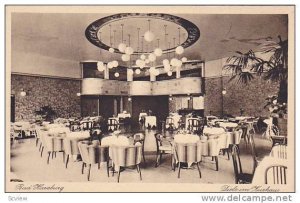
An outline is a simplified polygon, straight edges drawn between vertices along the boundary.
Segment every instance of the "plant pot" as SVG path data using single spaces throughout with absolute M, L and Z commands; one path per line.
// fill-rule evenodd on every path
M 283 118 L 278 118 L 278 122 L 279 134 L 281 136 L 287 136 L 287 119 Z

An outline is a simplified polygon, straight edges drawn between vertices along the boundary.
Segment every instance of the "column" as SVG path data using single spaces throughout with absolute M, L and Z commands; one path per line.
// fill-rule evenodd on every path
M 154 82 L 155 80 L 156 82 L 156 76 L 152 73 L 150 71 L 150 81 Z
M 123 96 L 121 96 L 120 99 L 120 112 L 123 112 Z
M 127 81 L 133 81 L 133 70 L 128 68 L 127 69 Z
M 105 65 L 104 74 L 104 79 L 109 79 L 109 67 L 108 69 L 107 65 Z
M 181 68 L 182 67 L 178 66 L 176 68 L 176 78 L 180 78 L 181 77 L 180 72 Z

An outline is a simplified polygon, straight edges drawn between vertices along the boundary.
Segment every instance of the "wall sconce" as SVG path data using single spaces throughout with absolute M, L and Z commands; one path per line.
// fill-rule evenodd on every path
M 227 92 L 225 88 L 222 90 L 222 94 L 225 95 Z
M 79 91 L 76 95 L 79 97 L 80 95 L 81 97 L 81 93 Z
M 172 95 L 169 95 L 169 101 L 172 101 L 173 100 Z
M 25 89 L 21 89 L 20 96 L 24 97 L 25 96 L 28 94 L 23 90 Z
M 129 95 L 128 100 L 130 103 L 132 100 L 132 99 Z

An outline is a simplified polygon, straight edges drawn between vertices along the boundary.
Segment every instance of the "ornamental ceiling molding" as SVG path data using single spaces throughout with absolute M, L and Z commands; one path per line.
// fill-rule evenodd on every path
M 109 50 L 110 48 L 114 48 L 116 53 L 123 54 L 116 47 L 112 47 L 104 43 L 99 39 L 98 34 L 102 27 L 110 23 L 126 19 L 135 18 L 139 18 L 158 19 L 171 22 L 176 24 L 180 26 L 186 30 L 187 34 L 187 38 L 181 45 L 184 49 L 194 44 L 200 37 L 200 31 L 198 27 L 193 23 L 183 18 L 176 16 L 168 14 L 158 13 L 119 13 L 121 14 L 116 14 L 99 19 L 95 21 L 88 26 L 85 31 L 85 35 L 88 40 L 93 44 L 98 47 L 105 50 Z M 173 47 L 163 50 L 163 53 L 174 52 L 177 46 Z M 140 51 L 136 51 L 132 54 L 146 54 L 151 52 Z

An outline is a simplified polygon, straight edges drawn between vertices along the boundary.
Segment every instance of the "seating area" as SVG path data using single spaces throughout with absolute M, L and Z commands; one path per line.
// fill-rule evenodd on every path
M 294 174 L 292 169 L 294 136 L 288 125 L 292 116 L 287 95 L 287 64 L 288 24 L 288 15 L 244 15 L 191 13 L 177 12 L 171 7 L 170 13 L 162 13 L 157 11 L 136 13 L 116 12 L 83 13 L 61 12 L 54 13 L 19 12 L 11 13 L 12 53 L 12 64 L 10 74 L 10 105 L 7 140 L 10 155 L 8 181 L 83 184 L 107 184 L 109 189 L 111 183 L 129 190 L 131 186 L 160 183 L 169 184 L 168 190 L 177 184 L 200 185 L 196 190 L 221 190 L 220 185 L 248 184 L 257 185 L 293 185 L 290 174 Z M 36 44 L 26 38 L 40 40 Z M 284 67 L 285 71 L 276 73 Z M 23 48 L 16 47 L 19 43 Z
M 86 177 L 87 181 L 113 182 L 134 181 L 149 182 L 153 181 L 152 176 L 170 176 L 157 181 L 164 181 L 177 182 L 176 178 L 184 181 L 200 183 L 205 182 L 236 184 L 245 183 L 250 184 L 254 181 L 261 181 L 258 177 L 265 173 L 261 170 L 273 170 L 278 175 L 286 177 L 287 170 L 285 160 L 287 160 L 287 146 L 283 144 L 273 144 L 272 139 L 265 139 L 262 133 L 254 133 L 260 129 L 254 130 L 252 118 L 236 122 L 230 122 L 229 120 L 216 118 L 212 121 L 209 127 L 195 118 L 187 120 L 187 128 L 170 128 L 166 126 L 162 129 L 148 129 L 141 125 L 135 132 L 128 132 L 123 128 L 109 129 L 111 121 L 109 117 L 106 130 L 102 131 L 98 128 L 94 127 L 87 129 L 84 121 L 76 130 L 69 122 L 59 123 L 24 124 L 25 128 L 16 123 L 16 130 L 12 124 L 14 134 L 26 132 L 33 137 L 21 138 L 17 135 L 15 140 L 11 140 L 12 154 L 18 154 L 17 158 L 12 157 L 12 169 L 18 169 L 17 165 L 24 159 L 30 159 L 39 165 L 45 167 L 46 171 L 54 174 L 63 172 L 68 178 L 76 171 Z M 42 177 L 28 170 L 26 175 L 20 171 L 15 174 L 20 173 L 20 180 L 27 181 L 31 179 L 37 180 Z M 286 179 L 276 179 L 276 183 L 286 184 Z M 133 177 L 132 170 L 136 170 L 138 178 Z M 272 169 L 266 168 L 272 159 Z M 81 177 L 70 181 L 85 180 Z M 260 163 L 258 154 L 264 157 Z M 195 131 L 193 127 L 202 129 L 202 131 Z M 218 174 L 227 174 L 226 179 Z M 95 131 L 99 131 L 99 135 L 94 137 Z M 98 126 L 93 121 L 90 126 Z M 25 156 L 19 150 L 26 151 Z M 166 124 L 171 120 L 167 117 Z M 279 160 L 278 167 L 274 164 Z M 26 125 L 31 128 L 25 130 Z M 199 175 L 194 176 L 197 170 Z M 148 174 L 142 178 L 143 173 Z M 127 180 L 126 175 L 132 179 Z M 177 178 L 173 175 L 177 172 Z M 104 179 L 103 174 L 108 175 Z M 89 118 L 81 118 L 85 120 Z

